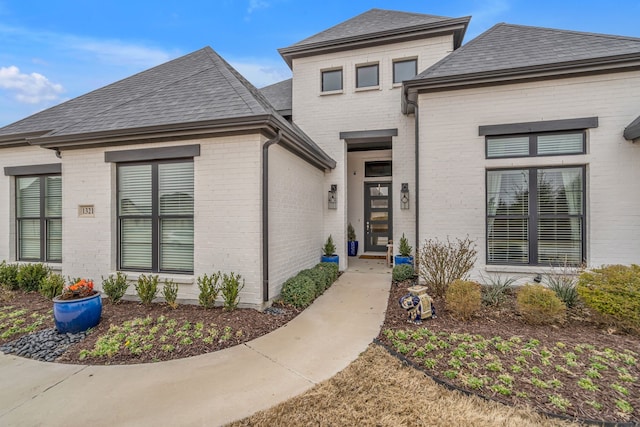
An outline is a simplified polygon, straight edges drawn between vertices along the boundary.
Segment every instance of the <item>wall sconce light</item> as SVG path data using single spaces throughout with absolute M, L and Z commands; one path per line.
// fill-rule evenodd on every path
M 400 201 L 401 205 L 400 204 L 401 209 L 409 209 L 409 188 L 408 183 L 402 183 L 401 186 L 401 197 Z
M 337 184 L 333 184 L 332 183 L 331 188 L 328 192 L 328 208 L 331 209 L 337 209 L 337 194 L 336 196 L 337 190 Z

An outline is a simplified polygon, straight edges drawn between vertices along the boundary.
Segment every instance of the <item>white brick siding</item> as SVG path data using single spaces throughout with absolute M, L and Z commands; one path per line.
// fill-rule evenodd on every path
M 479 253 L 475 274 L 485 270 L 486 255 L 485 228 L 485 172 L 486 168 L 574 165 L 587 165 L 586 253 L 589 266 L 616 263 L 639 263 L 640 247 L 640 192 L 636 189 L 640 179 L 640 144 L 627 141 L 622 136 L 623 129 L 638 115 L 638 100 L 640 96 L 640 71 L 615 74 L 477 88 L 420 95 L 420 221 L 421 239 L 471 236 L 476 241 Z M 478 135 L 478 126 L 486 125 L 592 117 L 599 117 L 599 127 L 588 130 L 587 155 L 485 160 L 485 138 Z M 516 268 L 488 266 L 488 270 L 532 273 L 542 271 L 541 267 Z
M 340 269 L 346 268 L 346 226 L 353 213 L 347 212 L 349 196 L 348 191 L 346 145 L 339 137 L 340 132 L 398 128 L 398 136 L 393 138 L 393 202 L 394 230 L 401 233 L 403 229 L 411 240 L 413 234 L 415 209 L 400 211 L 399 206 L 399 185 L 404 181 L 414 188 L 414 144 L 413 117 L 407 117 L 401 114 L 402 86 L 393 84 L 393 60 L 417 58 L 419 73 L 451 52 L 453 48 L 453 36 L 438 36 L 425 40 L 419 40 L 300 58 L 293 61 L 293 120 L 338 163 L 336 169 L 325 175 L 325 194 L 331 184 L 338 184 L 338 210 L 328 210 L 324 205 L 324 237 L 332 233 L 340 259 Z M 379 62 L 380 78 L 378 88 L 367 90 L 355 90 L 355 65 Z M 343 91 L 339 94 L 325 95 L 321 94 L 321 70 L 335 67 L 343 67 Z
M 269 147 L 269 297 L 273 300 L 280 292 L 282 283 L 302 270 L 311 267 L 320 262 L 321 247 L 324 242 L 323 223 L 323 200 L 326 196 L 323 183 L 324 173 L 278 145 Z

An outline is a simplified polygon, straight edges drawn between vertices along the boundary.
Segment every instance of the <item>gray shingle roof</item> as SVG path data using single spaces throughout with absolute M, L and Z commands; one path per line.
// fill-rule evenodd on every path
M 307 38 L 292 45 L 289 47 L 301 47 L 317 43 L 341 40 L 346 38 L 379 33 L 397 30 L 404 30 L 410 27 L 450 20 L 453 18 L 440 16 L 376 9 L 372 9 L 319 33 Z
M 428 37 L 445 32 L 452 32 L 454 36 L 454 49 L 460 46 L 469 21 L 471 17 L 455 18 L 423 14 L 376 9 L 372 9 L 357 16 L 287 47 L 278 50 L 288 64 L 292 66 L 293 58 L 318 54 L 397 42 L 404 40 L 411 40 L 421 37 Z
M 232 126 L 235 119 L 247 120 L 254 118 L 268 120 L 277 128 L 287 133 L 287 143 L 308 159 L 324 167 L 335 167 L 335 162 L 329 157 L 303 132 L 286 121 L 260 92 L 222 58 L 208 46 L 190 54 L 142 72 L 11 124 L 0 129 L 0 145 L 10 146 L 20 139 L 28 137 L 32 144 L 48 146 L 88 143 L 106 135 L 126 136 L 158 129 L 156 135 L 168 129 L 183 129 L 192 125 L 215 123 L 217 127 Z
M 418 75 L 412 80 L 424 80 L 515 69 L 547 66 L 555 64 L 572 63 L 596 59 L 640 53 L 640 39 L 636 38 L 589 33 L 515 25 L 501 23 L 496 25 L 465 45 Z
M 292 105 L 292 79 L 288 79 L 262 88 L 259 90 L 267 99 L 272 104 L 274 108 L 284 115 L 291 115 Z
M 0 135 L 39 131 L 49 131 L 48 135 L 64 135 L 169 124 L 240 117 L 271 113 L 273 108 L 251 85 L 210 48 L 206 47 L 190 54 L 150 69 L 36 114 L 0 129 Z
M 640 138 L 640 116 L 639 116 L 631 123 L 625 128 L 624 132 L 624 136 L 627 140 L 631 140 L 632 141 Z

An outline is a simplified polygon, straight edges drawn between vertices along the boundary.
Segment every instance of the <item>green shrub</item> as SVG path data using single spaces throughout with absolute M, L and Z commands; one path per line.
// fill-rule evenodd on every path
M 206 275 L 197 278 L 198 287 L 200 291 L 198 299 L 200 304 L 206 309 L 213 308 L 215 305 L 216 300 L 220 291 L 221 283 L 220 285 L 221 275 L 219 271 L 210 276 Z
M 324 256 L 332 256 L 335 254 L 336 248 L 331 235 L 329 235 L 326 242 L 322 248 Z
M 225 272 L 224 276 L 223 274 L 221 291 L 223 298 L 223 305 L 224 309 L 230 311 L 236 309 L 238 305 L 239 301 L 239 295 L 240 291 L 244 288 L 245 282 L 243 278 L 241 285 L 241 275 L 231 272 L 228 276 Z
M 355 230 L 351 223 L 349 223 L 348 226 L 347 230 L 348 240 L 349 241 L 351 242 L 356 240 L 356 235 Z
M 557 296 L 555 292 L 542 285 L 537 284 L 535 285 L 527 284 L 520 289 L 517 294 L 517 304 L 518 310 L 526 322 L 532 324 L 543 324 L 560 323 L 564 322 L 566 310 L 566 306 Z
M 302 275 L 308 277 L 313 280 L 316 286 L 316 296 L 320 295 L 330 286 L 331 282 L 331 272 L 327 269 L 315 268 L 300 271 L 297 275 Z
M 398 251 L 399 251 L 400 256 L 407 257 L 411 256 L 412 247 L 409 245 L 408 240 L 405 236 L 404 232 L 401 238 L 400 238 Z
M 408 264 L 400 264 L 393 267 L 392 274 L 392 279 L 399 282 L 414 278 L 415 272 L 413 266 Z
M 304 275 L 298 275 L 287 280 L 283 285 L 281 293 L 282 301 L 286 304 L 292 305 L 298 308 L 304 308 L 312 303 L 316 296 L 316 285 L 312 279 Z
M 165 300 L 170 307 L 174 309 L 178 307 L 176 302 L 178 293 L 178 286 L 173 280 L 169 280 L 165 279 L 163 287 L 162 294 Z
M 106 279 L 102 277 L 102 289 L 103 291 L 111 301 L 112 303 L 116 303 L 120 301 L 125 294 L 129 286 L 126 275 L 121 272 L 117 272 L 115 278 L 113 275 L 109 275 Z
M 640 333 L 640 266 L 634 264 L 630 266 L 613 265 L 595 269 L 582 273 L 579 278 L 577 286 L 577 292 L 586 305 L 602 317 L 603 321 L 630 332 Z
M 476 282 L 460 280 L 454 280 L 448 287 L 445 296 L 446 308 L 451 312 L 453 316 L 463 320 L 469 320 L 473 314 L 480 310 L 482 301 L 481 294 L 480 285 Z
M 138 296 L 144 305 L 148 305 L 152 303 L 153 299 L 157 296 L 158 290 L 158 275 L 152 275 L 146 276 L 142 273 L 138 278 L 135 288 Z
M 494 306 L 499 305 L 505 302 L 507 294 L 513 290 L 512 286 L 516 279 L 508 276 L 495 275 L 483 276 L 482 277 L 484 284 L 481 289 L 482 295 L 482 303 L 488 306 Z
M 320 263 L 318 264 L 314 267 L 315 269 L 328 270 L 328 273 L 331 280 L 327 288 L 338 278 L 339 268 L 337 264 L 335 263 L 328 263 L 324 262 L 326 263 Z
M 474 242 L 467 237 L 461 240 L 457 238 L 455 242 L 451 242 L 448 237 L 446 242 L 441 242 L 437 239 L 428 239 L 416 252 L 419 275 L 423 278 L 427 286 L 431 288 L 434 294 L 441 297 L 445 295 L 447 288 L 454 280 L 465 279 L 468 273 L 473 267 L 477 254 Z
M 39 291 L 44 297 L 52 299 L 57 296 L 62 294 L 65 283 L 64 277 L 62 275 L 55 273 L 50 273 L 47 277 L 42 280 Z
M 0 285 L 6 288 L 11 290 L 15 290 L 19 289 L 18 276 L 19 269 L 19 265 L 15 264 L 8 264 L 4 260 L 0 265 Z
M 47 277 L 51 270 L 42 263 L 34 263 L 32 264 L 24 264 L 20 266 L 17 276 L 17 280 L 19 288 L 27 292 L 38 291 L 43 280 Z

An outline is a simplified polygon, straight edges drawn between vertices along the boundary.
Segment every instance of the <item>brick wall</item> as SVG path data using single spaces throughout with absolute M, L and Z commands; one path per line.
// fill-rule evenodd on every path
M 640 97 L 640 72 L 623 73 L 462 90 L 420 95 L 420 155 L 421 239 L 469 236 L 477 242 L 479 253 L 475 275 L 484 270 L 513 272 L 527 274 L 545 269 L 540 267 L 525 267 L 521 268 L 485 266 L 485 169 L 490 168 L 508 168 L 571 165 L 587 165 L 586 223 L 587 260 L 590 266 L 614 263 L 637 263 L 640 252 L 640 192 L 636 189 L 640 179 L 640 144 L 627 141 L 622 136 L 623 130 L 639 113 L 637 101 Z M 478 126 L 485 125 L 592 117 L 599 117 L 599 127 L 588 131 L 586 155 L 486 160 L 484 137 L 478 136 Z
M 338 210 L 328 210 L 324 205 L 324 236 L 333 235 L 340 258 L 340 269 L 346 268 L 346 227 L 353 213 L 348 213 L 347 162 L 345 142 L 339 138 L 339 132 L 398 128 L 398 136 L 393 138 L 394 195 L 402 182 L 408 182 L 414 189 L 414 148 L 413 117 L 406 117 L 401 112 L 402 85 L 393 85 L 392 66 L 393 60 L 414 58 L 418 59 L 418 72 L 422 71 L 452 51 L 452 36 L 439 36 L 428 39 L 412 41 L 295 59 L 293 63 L 293 120 L 338 163 L 336 169 L 325 175 L 324 189 L 326 194 L 331 184 L 338 184 Z M 355 65 L 379 62 L 380 86 L 374 89 L 364 90 L 355 88 Z M 321 70 L 335 67 L 343 67 L 343 93 L 327 95 L 321 93 Z M 399 197 L 393 197 L 394 231 L 405 230 L 412 239 L 415 210 L 399 210 Z

